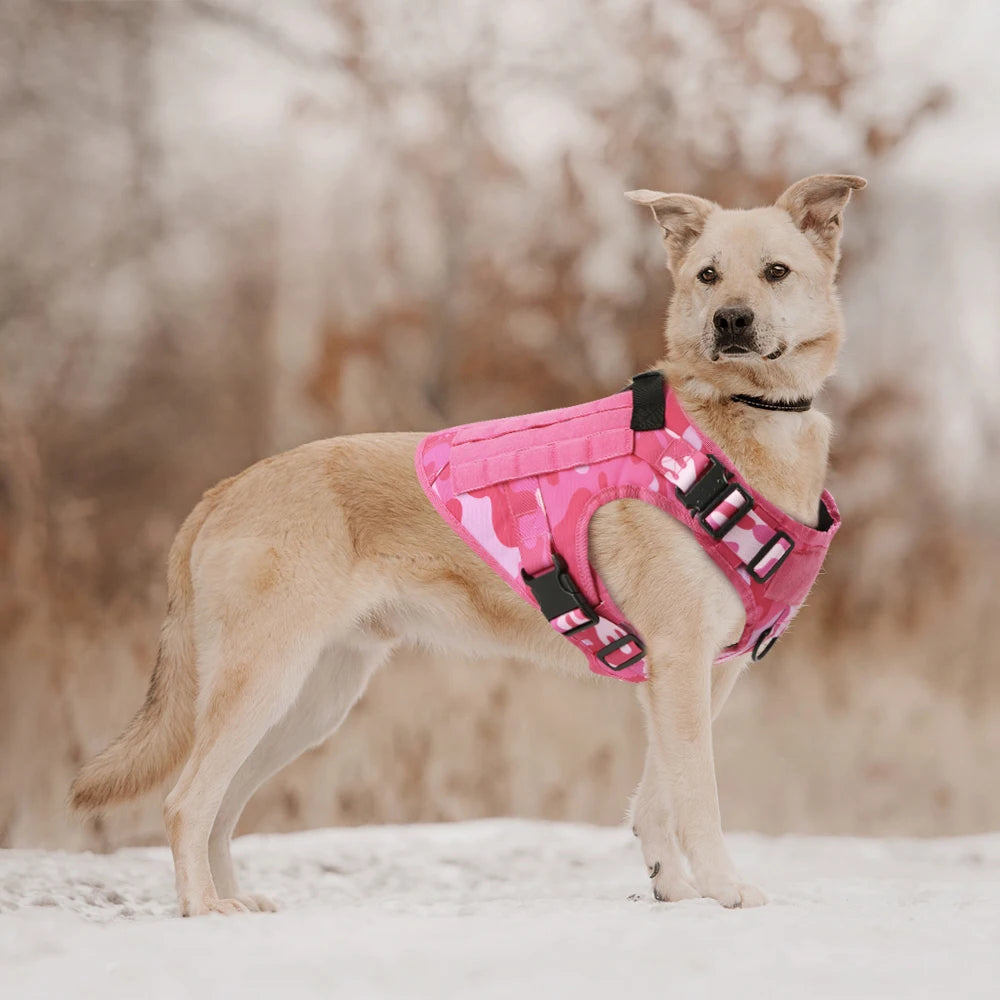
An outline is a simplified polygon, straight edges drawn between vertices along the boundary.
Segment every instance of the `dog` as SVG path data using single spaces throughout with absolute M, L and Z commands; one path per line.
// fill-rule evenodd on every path
M 122 735 L 82 768 L 71 789 L 71 805 L 89 811 L 139 796 L 184 766 L 164 805 L 166 832 L 173 855 L 180 911 L 185 916 L 272 910 L 271 901 L 239 889 L 230 855 L 230 838 L 247 800 L 265 780 L 337 729 L 375 672 L 398 646 L 419 644 L 448 655 L 517 657 L 580 672 L 583 658 L 446 525 L 421 490 L 413 465 L 419 433 L 381 433 L 317 441 L 260 462 L 207 491 L 177 533 L 168 560 L 168 607 L 146 700 Z M 827 465 L 830 423 L 814 409 L 789 411 L 745 405 L 732 397 L 747 396 L 776 403 L 813 398 L 833 371 L 845 327 L 835 286 L 844 208 L 864 178 L 818 174 L 795 183 L 768 207 L 732 211 L 697 196 L 641 190 L 627 196 L 650 210 L 662 230 L 673 290 L 665 326 L 666 354 L 658 366 L 692 420 L 718 443 L 753 489 L 801 523 L 815 526 Z M 763 905 L 765 894 L 739 877 L 724 843 L 713 760 L 712 725 L 749 657 L 716 663 L 717 653 L 740 637 L 745 613 L 740 597 L 683 523 L 639 500 L 617 500 L 599 508 L 590 524 L 590 560 L 645 640 L 650 676 L 636 687 L 650 735 L 644 769 L 630 813 L 657 900 L 709 897 L 730 908 Z

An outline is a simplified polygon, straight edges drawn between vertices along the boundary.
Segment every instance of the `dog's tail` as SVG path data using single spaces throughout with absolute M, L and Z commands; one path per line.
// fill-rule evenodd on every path
M 75 810 L 94 811 L 113 803 L 131 800 L 162 782 L 183 758 L 192 744 L 197 690 L 197 678 L 191 617 L 193 594 L 190 560 L 193 543 L 212 509 L 224 483 L 207 493 L 184 522 L 171 547 L 168 562 L 168 609 L 161 633 L 158 654 L 144 703 L 121 735 L 82 767 L 70 789 L 70 805 Z

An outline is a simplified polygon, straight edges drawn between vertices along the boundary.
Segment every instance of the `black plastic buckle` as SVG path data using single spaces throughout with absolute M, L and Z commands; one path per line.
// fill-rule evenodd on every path
M 772 649 L 780 636 L 771 636 L 772 628 L 768 627 L 761 633 L 756 642 L 751 653 L 751 661 L 758 662 L 764 658 Z
M 695 482 L 685 491 L 677 486 L 675 491 L 677 496 L 689 511 L 699 514 L 712 504 L 729 484 L 728 472 L 714 455 L 708 454 L 709 466 Z
M 747 564 L 747 570 L 751 577 L 759 583 L 763 583 L 770 579 L 791 553 L 794 548 L 794 542 L 784 531 L 778 531 L 758 552 Z M 778 560 L 763 575 L 757 574 L 756 567 L 780 540 L 787 542 L 788 546 Z
M 734 525 L 754 507 L 754 500 L 744 488 L 731 480 L 729 472 L 716 456 L 708 454 L 709 466 L 695 482 L 685 492 L 678 486 L 675 491 L 677 496 L 689 511 L 696 514 L 696 518 L 709 535 L 717 540 L 723 538 Z M 736 491 L 744 499 L 733 515 L 717 528 L 713 527 L 707 523 L 707 519 L 722 500 Z
M 598 616 L 569 573 L 565 561 L 557 553 L 553 553 L 554 567 L 532 576 L 522 569 L 521 574 L 523 580 L 530 589 L 543 614 L 550 622 L 559 617 L 573 610 L 579 610 L 587 616 L 587 621 L 560 633 L 566 636 L 570 636 L 597 623 Z
M 625 635 L 607 644 L 595 654 L 597 658 L 604 666 L 613 671 L 621 671 L 643 659 L 645 655 L 645 648 L 641 640 L 632 633 L 626 633 Z M 612 653 L 630 643 L 634 643 L 640 651 L 617 666 L 609 663 L 607 657 Z

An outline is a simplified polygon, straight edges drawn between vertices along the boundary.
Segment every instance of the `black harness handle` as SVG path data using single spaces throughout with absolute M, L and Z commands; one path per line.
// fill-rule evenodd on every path
M 665 380 L 662 372 L 655 370 L 635 375 L 630 385 L 633 398 L 633 404 L 630 426 L 633 431 L 646 431 L 663 429 L 665 425 Z

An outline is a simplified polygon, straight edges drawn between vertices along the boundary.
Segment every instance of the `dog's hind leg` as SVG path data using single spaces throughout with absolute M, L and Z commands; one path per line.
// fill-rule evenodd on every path
M 243 912 L 248 908 L 234 898 L 220 898 L 213 883 L 208 856 L 209 836 L 223 798 L 232 780 L 261 739 L 291 708 L 316 663 L 324 642 L 317 629 L 302 619 L 294 629 L 261 613 L 255 621 L 241 620 L 238 628 L 228 627 L 211 649 L 199 649 L 200 673 L 207 683 L 195 722 L 195 736 L 191 754 L 173 790 L 167 797 L 164 810 L 168 839 L 173 853 L 181 915 Z
M 390 646 L 360 648 L 339 644 L 326 649 L 307 679 L 296 701 L 279 723 L 267 732 L 240 768 L 230 784 L 214 822 L 209 841 L 209 859 L 216 891 L 221 898 L 236 898 L 250 910 L 274 910 L 274 904 L 261 895 L 240 893 L 230 853 L 230 839 L 245 805 L 262 784 L 308 749 L 322 742 L 338 728 L 364 690 L 373 673 L 389 655 Z

